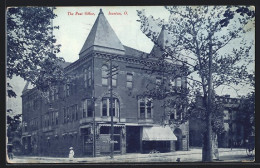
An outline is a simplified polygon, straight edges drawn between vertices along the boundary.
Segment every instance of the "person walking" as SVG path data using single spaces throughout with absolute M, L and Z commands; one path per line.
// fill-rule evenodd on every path
M 74 155 L 73 147 L 68 148 L 70 149 L 69 156 L 69 160 L 72 161 L 73 161 Z

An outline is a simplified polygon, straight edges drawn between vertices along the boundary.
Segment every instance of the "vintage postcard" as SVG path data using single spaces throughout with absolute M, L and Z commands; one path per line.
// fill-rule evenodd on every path
M 255 47 L 255 6 L 140 6 L 40 7 L 29 7 L 7 7 L 6 12 L 6 84 L 7 88 L 6 105 L 6 162 L 11 163 L 117 163 L 214 162 L 254 162 L 255 158 Z

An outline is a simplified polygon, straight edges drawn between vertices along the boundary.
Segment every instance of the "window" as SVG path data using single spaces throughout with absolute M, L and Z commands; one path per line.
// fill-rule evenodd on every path
M 178 77 L 176 80 L 176 85 L 177 87 L 181 87 L 182 80 L 181 77 Z
M 55 112 L 55 124 L 58 125 L 58 112 L 59 111 Z
M 72 117 L 72 121 L 76 120 L 75 119 L 75 110 L 74 105 L 70 107 L 71 109 Z
M 177 112 L 176 119 L 178 119 L 182 120 L 182 117 L 183 109 L 182 105 L 178 105 L 180 106 L 177 106 Z
M 108 103 L 109 105 L 108 99 L 102 99 L 102 116 L 107 116 L 107 113 L 108 109 L 107 111 Z
M 172 113 L 171 112 L 170 117 L 171 120 L 175 119 L 175 115 L 176 114 Z
M 75 110 L 75 120 L 78 120 L 78 104 L 77 104 L 74 106 Z
M 133 88 L 133 74 L 129 73 L 127 73 L 127 84 L 126 82 L 127 88 L 131 88 L 129 89 Z
M 106 85 L 107 87 L 108 83 L 108 66 L 104 65 L 102 67 L 102 85 Z
M 156 80 L 156 85 L 157 87 L 161 85 L 162 83 L 161 84 L 162 81 L 160 77 L 157 77 Z
M 69 96 L 70 94 L 70 84 L 68 82 L 66 85 L 66 95 Z
M 86 99 L 81 103 L 83 103 L 82 108 L 83 106 L 83 113 L 82 117 L 84 118 L 88 117 L 92 117 L 93 116 L 93 112 L 92 103 L 90 99 Z
M 84 69 L 84 86 L 87 87 L 87 69 Z
M 67 107 L 67 122 L 69 122 L 71 118 L 71 111 L 69 107 Z
M 111 115 L 110 104 L 110 99 L 108 98 L 103 98 L 102 101 L 102 116 L 109 116 L 107 115 L 111 116 L 112 114 Z M 112 106 L 113 116 L 114 116 L 118 117 L 119 115 L 119 102 L 117 98 L 113 98 L 112 102 Z
M 145 119 L 143 118 L 152 118 L 152 108 L 153 102 L 152 104 L 152 99 L 146 98 L 144 99 L 140 99 L 139 102 L 139 118 Z
M 67 120 L 66 119 L 67 113 L 66 115 L 67 111 L 66 113 L 66 108 L 63 108 L 63 123 L 66 123 Z
M 141 100 L 140 103 L 140 118 L 145 118 L 145 100 Z
M 174 91 L 174 89 L 176 85 L 176 79 L 170 79 L 170 91 Z
M 83 99 L 82 106 L 82 110 L 83 108 L 82 114 L 82 118 L 86 118 L 87 104 L 87 99 L 85 99 L 84 101 Z
M 51 91 L 51 100 L 54 101 L 55 99 L 55 93 L 54 86 Z
M 92 75 L 91 66 L 87 67 L 89 68 L 84 69 L 84 86 L 86 87 L 91 86 L 92 82 Z
M 87 103 L 87 115 L 88 117 L 92 117 L 93 115 L 92 103 L 91 100 L 88 100 Z
M 87 82 L 88 80 L 88 86 L 91 86 L 92 82 L 92 76 L 91 65 L 88 69 L 88 77 Z
M 115 67 L 113 67 L 112 72 L 112 86 L 116 87 L 117 85 L 117 68 Z
M 55 113 L 53 111 L 51 114 L 51 125 L 54 125 L 55 123 Z
M 64 95 L 65 97 L 70 95 L 70 85 L 71 84 L 67 83 L 65 84 L 64 85 Z
M 182 77 L 181 80 L 182 78 L 182 87 L 186 87 L 186 77 Z
M 44 117 L 44 126 L 47 127 L 50 125 L 49 116 L 49 114 L 45 114 Z
M 55 88 L 55 99 L 58 100 L 59 96 L 59 87 L 57 85 Z

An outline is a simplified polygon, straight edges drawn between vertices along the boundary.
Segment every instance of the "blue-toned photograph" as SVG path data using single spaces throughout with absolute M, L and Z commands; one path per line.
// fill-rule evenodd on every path
M 31 7 L 7 7 L 6 13 L 6 163 L 69 163 L 73 164 L 106 163 L 136 163 L 219 162 L 255 162 L 255 6 L 112 6 L 72 7 Z

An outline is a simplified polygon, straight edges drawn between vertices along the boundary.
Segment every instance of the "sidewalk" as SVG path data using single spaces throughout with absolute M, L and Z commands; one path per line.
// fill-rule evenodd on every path
M 181 162 L 201 162 L 202 154 L 202 150 L 199 148 L 192 148 L 188 151 L 178 151 L 166 153 L 152 154 L 129 153 L 122 155 L 114 155 L 114 159 L 111 159 L 110 156 L 103 156 L 92 158 L 94 157 L 86 157 L 74 158 L 72 162 L 68 158 L 54 157 L 22 156 L 15 157 L 11 162 L 14 163 L 121 163 L 128 162 L 126 163 L 139 162 L 175 162 L 179 157 Z M 218 161 L 231 162 L 252 161 L 254 158 L 247 156 L 245 149 L 237 149 L 223 148 L 219 148 L 219 156 L 220 160 Z

